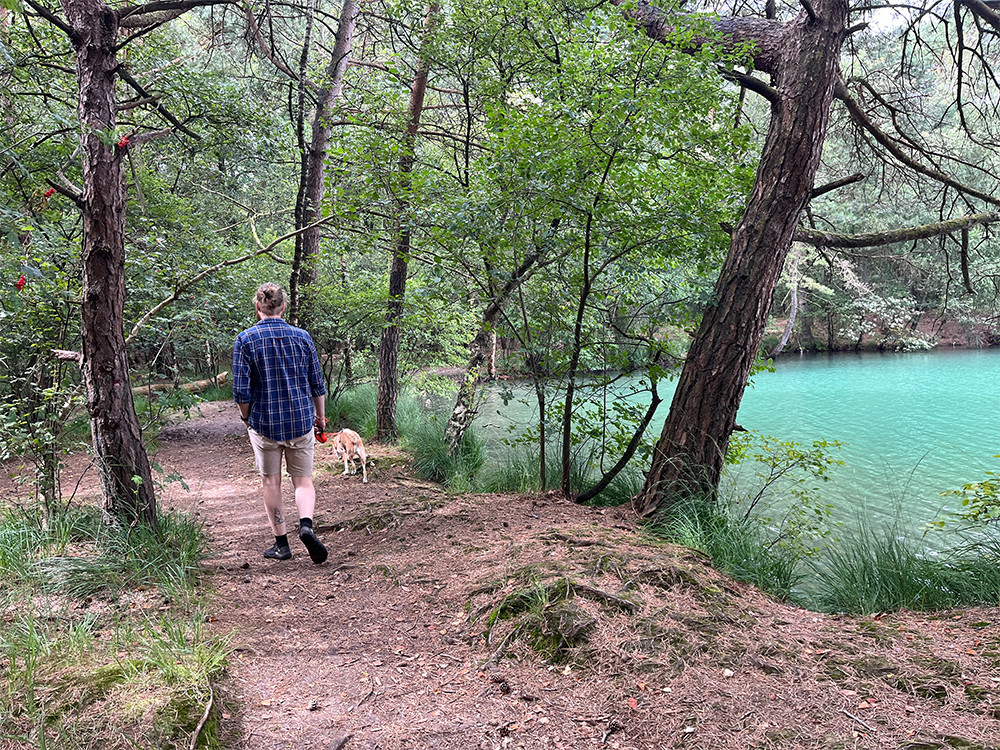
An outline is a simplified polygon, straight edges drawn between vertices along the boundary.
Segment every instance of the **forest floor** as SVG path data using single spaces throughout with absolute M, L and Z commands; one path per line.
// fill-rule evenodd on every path
M 405 455 L 371 444 L 368 485 L 342 472 L 329 444 L 317 446 L 315 529 L 330 551 L 328 562 L 314 566 L 293 532 L 293 559 L 277 563 L 261 556 L 273 541 L 266 526 L 252 454 L 235 406 L 216 402 L 161 432 L 156 460 L 166 471 L 182 474 L 188 490 L 175 483 L 161 495 L 162 505 L 198 514 L 212 539 L 213 554 L 205 564 L 209 628 L 218 635 L 231 634 L 233 649 L 225 682 L 215 687 L 224 747 L 235 749 L 357 750 L 509 748 L 907 748 L 1000 748 L 1000 608 L 922 614 L 905 612 L 856 617 L 822 615 L 790 606 L 715 572 L 700 554 L 655 542 L 627 509 L 586 509 L 552 496 L 455 495 L 408 475 Z M 286 479 L 286 512 L 294 529 L 294 502 Z

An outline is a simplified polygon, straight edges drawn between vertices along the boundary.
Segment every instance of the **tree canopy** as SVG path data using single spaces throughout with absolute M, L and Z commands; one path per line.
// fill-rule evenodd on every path
M 341 5 L 170 1 L 141 4 L 6 2 L 0 20 L 0 98 L 4 103 L 0 257 L 8 283 L 3 300 L 4 418 L 7 450 L 34 451 L 51 499 L 61 423 L 82 400 L 90 416 L 110 509 L 122 518 L 155 517 L 155 497 L 128 383 L 222 371 L 234 333 L 250 322 L 248 296 L 262 279 L 287 280 L 295 293 L 297 321 L 315 335 L 333 391 L 378 379 L 385 437 L 393 436 L 394 387 L 421 368 L 462 365 L 468 373 L 451 421 L 458 436 L 477 411 L 475 391 L 497 336 L 509 373 L 531 377 L 538 397 L 537 445 L 542 466 L 548 440 L 559 444 L 564 492 L 572 495 L 568 463 L 594 439 L 611 457 L 650 461 L 643 510 L 658 513 L 678 490 L 713 494 L 748 374 L 760 356 L 783 346 L 927 346 L 936 336 L 926 317 L 961 319 L 987 339 L 996 328 L 997 94 L 993 67 L 1000 25 L 995 7 L 980 0 L 875 6 L 842 0 L 733 6 L 563 2 Z M 655 400 L 656 382 L 674 375 L 686 355 L 674 402 L 653 457 L 640 445 L 653 414 L 595 415 L 578 407 L 583 374 L 640 371 Z M 82 352 L 82 368 L 51 356 L 53 350 Z

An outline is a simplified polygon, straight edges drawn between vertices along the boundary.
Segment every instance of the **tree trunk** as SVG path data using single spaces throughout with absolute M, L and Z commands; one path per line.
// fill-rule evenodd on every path
M 789 316 L 779 342 L 771 351 L 768 356 L 772 358 L 783 352 L 792 334 L 800 307 L 799 292 L 799 265 L 800 257 L 798 253 L 793 253 L 790 284 Z
M 83 223 L 81 316 L 84 384 L 105 509 L 112 517 L 129 524 L 142 520 L 155 527 L 157 523 L 156 503 L 149 461 L 142 440 L 130 386 L 123 327 L 125 290 L 124 278 L 125 182 L 122 161 L 127 144 L 122 144 L 115 134 L 117 110 L 115 84 L 118 20 L 116 12 L 97 0 L 63 0 L 63 7 L 72 32 L 79 89 L 78 113 L 82 127 L 84 191 L 81 200 Z
M 409 217 L 411 176 L 415 158 L 416 135 L 420 124 L 429 70 L 429 61 L 422 51 L 412 84 L 408 112 L 408 120 L 399 163 L 401 180 L 396 201 L 397 227 L 389 280 L 389 301 L 378 354 L 379 369 L 376 405 L 376 439 L 380 441 L 394 441 L 399 437 L 395 414 L 399 388 L 398 375 L 399 326 L 401 322 L 407 275 L 407 266 L 410 253 L 411 231 Z M 429 38 L 440 10 L 439 4 L 434 0 L 429 4 L 425 24 L 425 45 Z
M 765 42 L 780 42 L 769 50 L 773 66 L 765 69 L 772 73 L 775 89 L 770 95 L 772 116 L 756 178 L 744 215 L 733 233 L 729 253 L 715 288 L 714 302 L 707 307 L 690 350 L 640 498 L 639 509 L 644 516 L 659 513 L 681 496 L 693 494 L 713 499 L 718 486 L 729 440 L 749 373 L 760 346 L 776 284 L 802 209 L 810 197 L 828 124 L 831 101 L 838 76 L 838 56 L 845 34 L 846 0 L 816 0 L 814 21 L 805 13 L 783 27 L 777 40 L 767 25 Z
M 350 59 L 355 24 L 358 13 L 358 0 L 344 0 L 335 44 L 326 73 L 326 78 L 318 93 L 313 117 L 311 141 L 303 163 L 302 191 L 297 229 L 308 227 L 297 240 L 290 284 L 290 320 L 309 322 L 310 290 L 317 278 L 317 265 L 322 227 L 314 224 L 320 218 L 324 191 L 325 168 L 331 129 L 329 124 L 332 106 L 342 97 L 346 70 Z
M 490 381 L 495 381 L 497 377 L 497 373 L 496 364 L 497 358 L 498 336 L 496 330 L 491 331 L 490 350 L 487 366 L 487 373 Z
M 445 438 L 453 457 L 458 455 L 462 439 L 477 414 L 476 394 L 478 386 L 481 381 L 481 369 L 484 363 L 488 363 L 495 354 L 496 333 L 495 326 L 509 297 L 526 279 L 543 252 L 540 247 L 536 247 L 523 261 L 519 267 L 509 278 L 502 289 L 495 292 L 494 299 L 487 305 L 479 332 L 470 346 L 470 358 L 466 368 L 466 373 L 459 388 L 454 409 L 445 429 Z M 558 221 L 554 221 L 552 226 L 558 226 Z

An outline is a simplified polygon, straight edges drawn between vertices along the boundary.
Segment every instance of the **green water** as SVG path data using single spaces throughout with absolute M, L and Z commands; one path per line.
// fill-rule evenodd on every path
M 773 373 L 760 373 L 743 398 L 738 421 L 746 428 L 798 442 L 826 439 L 847 443 L 839 453 L 845 465 L 836 470 L 832 481 L 821 486 L 823 498 L 844 514 L 862 512 L 876 520 L 891 521 L 898 518 L 902 527 L 916 528 L 958 505 L 956 498 L 942 497 L 941 492 L 983 478 L 983 471 L 1000 467 L 1000 419 L 1000 349 L 979 350 L 817 355 L 780 358 Z
M 823 501 L 835 505 L 837 518 L 848 523 L 859 513 L 888 523 L 898 519 L 902 528 L 916 530 L 959 504 L 955 498 L 942 497 L 941 492 L 983 478 L 983 471 L 1000 469 L 1000 417 L 1000 349 L 790 356 L 778 359 L 775 371 L 758 374 L 744 396 L 737 421 L 746 428 L 766 435 L 807 444 L 819 439 L 840 441 L 846 444 L 838 455 L 846 464 L 833 470 L 833 480 L 819 485 Z M 524 423 L 532 418 L 530 408 L 512 400 L 505 405 L 495 390 L 477 423 L 488 436 L 496 437 L 509 422 Z M 650 427 L 652 435 L 658 435 L 670 401 L 667 392 L 659 421 Z M 528 389 L 514 388 L 524 399 Z

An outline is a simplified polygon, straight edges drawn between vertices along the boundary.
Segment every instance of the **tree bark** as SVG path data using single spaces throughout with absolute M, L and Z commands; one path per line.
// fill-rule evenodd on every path
M 314 223 L 320 218 L 324 191 L 324 181 L 328 147 L 331 134 L 330 117 L 333 106 L 342 97 L 345 74 L 349 63 L 358 8 L 358 0 L 344 0 L 335 44 L 327 70 L 325 80 L 319 90 L 313 118 L 310 145 L 304 161 L 303 190 L 298 217 L 299 227 L 308 227 L 297 242 L 290 283 L 290 320 L 304 320 L 308 328 L 311 286 L 316 282 L 320 240 L 322 228 Z
M 115 89 L 118 13 L 97 0 L 62 0 L 76 54 L 76 70 L 79 87 L 78 115 L 82 126 L 83 175 L 84 189 L 80 201 L 83 219 L 81 324 L 86 407 L 90 418 L 105 510 L 119 521 L 130 524 L 141 520 L 155 527 L 158 519 L 150 467 L 132 397 L 124 338 L 125 256 L 124 246 L 126 195 L 122 160 L 127 146 L 115 136 L 117 105 Z
M 429 62 L 422 50 L 411 88 L 407 123 L 399 164 L 401 180 L 396 202 L 397 227 L 389 278 L 389 301 L 378 354 L 379 370 L 376 403 L 376 439 L 380 441 L 394 441 L 399 437 L 395 414 L 399 388 L 398 375 L 398 356 L 400 332 L 412 232 L 408 217 L 410 202 L 411 175 L 415 159 L 416 137 L 421 118 L 429 71 Z M 425 23 L 425 45 L 433 29 L 440 9 L 437 0 L 432 0 L 428 7 Z
M 645 516 L 660 513 L 682 496 L 715 497 L 727 447 L 748 376 L 760 346 L 776 284 L 802 210 L 811 194 L 828 125 L 831 101 L 838 78 L 838 57 L 845 35 L 847 0 L 816 0 L 814 21 L 806 12 L 776 32 L 773 22 L 756 21 L 744 27 L 735 18 L 727 22 L 734 35 L 752 38 L 754 28 L 764 29 L 757 68 L 771 73 L 775 87 L 771 103 L 771 120 L 758 171 L 743 217 L 734 230 L 730 250 L 690 350 L 638 504 L 638 511 Z

